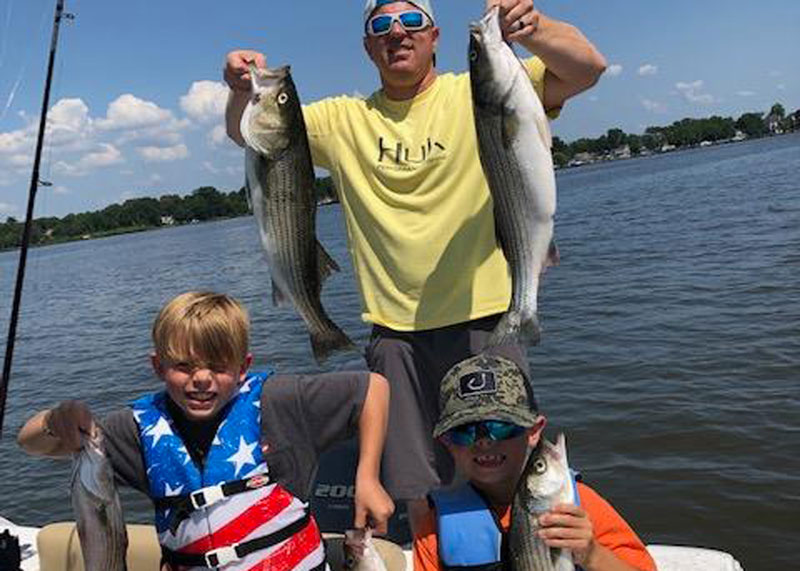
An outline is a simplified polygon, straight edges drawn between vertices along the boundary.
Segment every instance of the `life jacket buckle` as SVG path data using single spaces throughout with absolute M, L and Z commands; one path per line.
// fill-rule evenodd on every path
M 240 559 L 240 558 L 236 551 L 238 544 L 232 544 L 232 545 L 221 547 L 208 552 L 204 556 L 207 567 L 213 568 L 222 567 Z
M 190 494 L 191 505 L 196 509 L 208 507 L 216 503 L 225 498 L 225 496 L 221 484 L 200 489 L 195 491 Z

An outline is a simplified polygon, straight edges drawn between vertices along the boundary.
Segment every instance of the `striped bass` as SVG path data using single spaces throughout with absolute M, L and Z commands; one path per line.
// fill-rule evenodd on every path
M 353 344 L 344 332 L 329 318 L 321 304 L 320 296 L 323 280 L 339 267 L 317 240 L 315 223 L 316 211 L 315 176 L 300 101 L 288 66 L 275 69 L 257 69 L 252 63 L 250 70 L 254 91 L 241 119 L 241 132 L 247 145 L 245 161 L 246 184 L 272 278 L 272 295 L 275 306 L 293 304 L 308 329 L 314 357 L 319 363 L 336 350 L 353 348 Z
M 551 135 L 544 109 L 523 63 L 503 39 L 499 21 L 499 8 L 495 7 L 486 14 L 480 22 L 472 24 L 469 53 L 472 96 L 480 159 L 493 198 L 496 235 L 511 270 L 512 292 L 510 306 L 495 328 L 488 342 L 489 346 L 519 342 L 520 332 L 535 345 L 540 337 L 537 303 L 540 276 L 546 266 L 557 263 L 557 251 L 553 241 L 553 218 L 556 207 L 556 187 L 551 151 Z
M 512 504 L 511 523 L 509 534 L 509 544 L 512 571 L 574 571 L 575 568 L 570 550 L 550 548 L 535 534 L 539 528 L 538 517 L 560 503 L 576 503 L 576 491 L 568 465 L 564 435 L 559 433 L 555 445 L 542 437 L 540 446 L 530 454 L 516 491 Z
M 125 571 L 128 540 L 121 504 L 115 483 L 113 470 L 104 450 L 104 438 L 100 428 L 95 428 L 93 436 L 87 435 L 83 440 L 83 447 L 74 457 L 71 485 L 71 501 L 75 517 L 84 563 L 85 571 Z

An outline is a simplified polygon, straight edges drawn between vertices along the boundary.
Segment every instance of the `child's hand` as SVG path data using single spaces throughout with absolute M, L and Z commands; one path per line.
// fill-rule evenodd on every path
M 374 478 L 357 478 L 355 494 L 355 513 L 354 528 L 361 529 L 368 526 L 380 534 L 385 534 L 388 530 L 388 520 L 394 512 L 395 507 L 393 501 L 378 480 Z
M 537 533 L 549 547 L 569 549 L 572 553 L 575 563 L 582 566 L 586 566 L 590 559 L 597 545 L 595 541 L 592 523 L 587 514 L 581 507 L 571 504 L 560 504 L 538 518 L 541 528 Z
M 78 451 L 81 447 L 81 433 L 90 434 L 93 428 L 93 419 L 89 408 L 85 403 L 78 401 L 65 401 L 46 413 L 42 420 L 44 429 L 47 434 L 60 440 L 60 449 L 72 451 Z

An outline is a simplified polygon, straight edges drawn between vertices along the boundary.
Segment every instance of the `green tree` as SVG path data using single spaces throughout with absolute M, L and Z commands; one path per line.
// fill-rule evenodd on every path
M 785 118 L 785 110 L 782 104 L 776 102 L 772 107 L 769 114 L 781 119 Z
M 608 146 L 607 150 L 613 150 L 618 148 L 626 144 L 626 136 L 625 132 L 618 128 L 608 129 L 606 136 Z
M 753 112 L 741 115 L 735 122 L 735 127 L 751 138 L 757 138 L 765 135 L 767 131 L 766 126 L 763 120 L 761 113 Z

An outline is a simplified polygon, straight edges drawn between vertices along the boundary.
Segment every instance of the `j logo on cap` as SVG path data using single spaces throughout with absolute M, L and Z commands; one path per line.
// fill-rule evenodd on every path
M 483 394 L 494 394 L 497 390 L 494 373 L 490 371 L 477 371 L 460 377 L 458 393 L 461 398 Z

